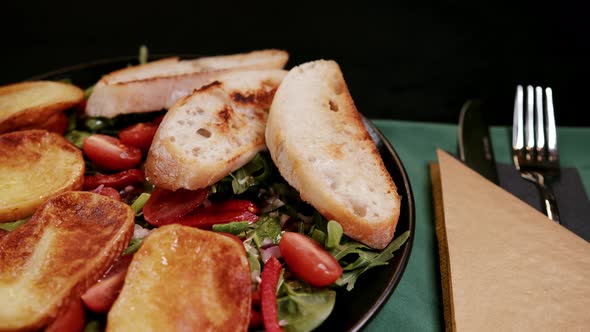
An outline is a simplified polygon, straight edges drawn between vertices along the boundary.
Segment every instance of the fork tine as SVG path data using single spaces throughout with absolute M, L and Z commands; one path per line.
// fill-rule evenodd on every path
M 512 140 L 513 150 L 519 150 L 523 149 L 524 145 L 524 139 L 523 116 L 523 103 L 524 105 L 523 87 L 518 84 L 516 92 L 514 106 L 513 131 L 513 135 Z
M 547 148 L 549 156 L 550 161 L 558 161 L 557 139 L 555 119 L 553 103 L 552 88 L 545 88 L 546 101 L 546 105 L 547 127 L 546 126 L 547 134 Z
M 530 85 L 527 86 L 526 101 L 526 110 L 525 131 L 526 149 L 527 153 L 526 158 L 527 160 L 531 160 L 533 154 L 533 150 L 535 146 L 534 123 L 534 88 Z
M 545 158 L 545 137 L 544 130 L 545 132 L 544 123 L 544 118 L 543 95 L 543 89 L 538 86 L 535 89 L 535 110 L 536 126 L 535 130 L 536 134 L 536 144 L 537 160 L 542 162 Z

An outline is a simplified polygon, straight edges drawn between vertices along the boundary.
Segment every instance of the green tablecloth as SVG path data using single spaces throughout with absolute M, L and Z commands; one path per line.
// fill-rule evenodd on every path
M 457 126 L 454 125 L 384 120 L 373 120 L 373 122 L 389 140 L 399 155 L 407 171 L 414 194 L 416 213 L 416 229 L 414 245 L 408 266 L 397 288 L 387 303 L 373 320 L 366 327 L 365 331 L 438 331 L 444 329 L 437 242 L 435 234 L 430 180 L 428 162 L 436 160 L 436 149 L 440 148 L 455 153 L 457 149 Z M 586 192 L 590 194 L 590 128 L 558 128 L 558 145 L 562 166 L 576 167 L 582 178 Z M 492 127 L 491 132 L 496 159 L 501 162 L 510 163 L 511 131 L 507 127 Z

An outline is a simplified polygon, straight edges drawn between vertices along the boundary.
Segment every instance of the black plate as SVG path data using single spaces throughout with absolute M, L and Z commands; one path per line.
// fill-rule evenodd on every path
M 402 198 L 400 216 L 396 231 L 396 236 L 410 229 L 411 234 L 406 243 L 399 250 L 395 252 L 394 257 L 387 266 L 378 267 L 368 271 L 360 277 L 352 291 L 348 292 L 343 289 L 338 291 L 336 304 L 334 310 L 328 319 L 316 331 L 358 331 L 376 314 L 389 298 L 399 282 L 408 262 L 412 247 L 415 229 L 415 215 L 412 191 L 406 172 L 396 152 L 388 141 L 370 121 L 363 117 L 363 121 L 376 145 L 387 169 L 398 187 L 398 192 Z M 137 58 L 131 57 L 107 59 L 68 67 L 33 77 L 31 80 L 53 80 L 70 79 L 72 83 L 84 88 L 90 86 L 98 81 L 102 75 L 131 64 L 137 64 Z M 154 56 L 150 58 L 159 58 L 164 56 Z

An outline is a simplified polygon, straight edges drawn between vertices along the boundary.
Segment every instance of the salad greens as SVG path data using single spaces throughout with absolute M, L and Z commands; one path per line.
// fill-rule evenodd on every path
M 285 324 L 283 327 L 285 331 L 310 331 L 319 326 L 330 314 L 335 304 L 336 294 L 335 290 L 313 288 L 295 281 L 283 282 L 279 289 L 277 299 L 277 306 L 279 319 Z
M 0 229 L 1 229 L 5 231 L 10 232 L 14 230 L 23 224 L 27 222 L 30 218 L 24 218 L 26 219 L 16 220 L 18 221 L 0 223 Z
M 259 153 L 247 164 L 226 177 L 213 186 L 210 193 L 210 200 L 241 198 L 252 199 L 264 212 L 256 223 L 236 222 L 213 226 L 214 231 L 227 232 L 238 236 L 243 239 L 251 269 L 253 282 L 258 282 L 266 248 L 277 245 L 284 230 L 299 232 L 308 236 L 315 240 L 335 257 L 343 268 L 344 273 L 331 288 L 342 287 L 349 291 L 353 289 L 358 278 L 368 270 L 378 266 L 386 265 L 393 256 L 393 252 L 400 248 L 409 237 L 409 231 L 402 234 L 383 250 L 374 250 L 344 235 L 342 227 L 337 221 L 327 220 L 301 199 L 297 191 L 288 185 L 278 172 L 267 153 Z M 277 292 L 278 316 L 286 331 L 309 331 L 320 325 L 330 314 L 334 306 L 336 295 L 335 290 L 330 288 L 315 288 L 298 279 L 287 270 Z

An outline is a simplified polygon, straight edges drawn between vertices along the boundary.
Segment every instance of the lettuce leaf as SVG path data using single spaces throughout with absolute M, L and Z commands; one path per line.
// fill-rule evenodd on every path
M 284 282 L 281 287 L 286 290 L 283 295 L 277 298 L 277 308 L 279 321 L 284 322 L 284 330 L 288 332 L 300 332 L 311 331 L 317 327 L 329 316 L 333 309 L 336 297 L 336 292 L 328 289 L 304 288 L 296 290 L 292 288 L 288 282 Z

